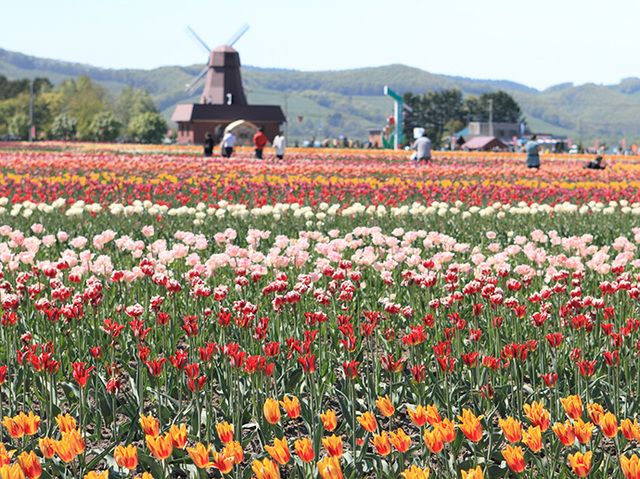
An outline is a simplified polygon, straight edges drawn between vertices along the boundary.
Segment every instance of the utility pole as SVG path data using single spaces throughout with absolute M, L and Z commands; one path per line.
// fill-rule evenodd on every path
M 488 101 L 489 107 L 489 136 L 493 137 L 494 136 L 493 125 L 493 99 L 489 99 Z
M 33 109 L 34 84 L 34 80 L 32 78 L 30 85 L 30 95 L 29 118 L 29 133 L 28 137 L 30 142 L 35 140 L 34 139 L 34 134 Z

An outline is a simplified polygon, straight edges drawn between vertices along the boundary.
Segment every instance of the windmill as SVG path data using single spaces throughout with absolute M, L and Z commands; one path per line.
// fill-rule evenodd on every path
M 170 120 L 178 124 L 177 142 L 181 144 L 202 144 L 207 133 L 212 134 L 217 141 L 229 124 L 238 125 L 238 121 L 253 128 L 263 128 L 270 141 L 278 134 L 281 126 L 287 120 L 279 105 L 248 105 L 241 77 L 239 53 L 232 47 L 250 27 L 245 24 L 223 45 L 211 50 L 201 38 L 190 27 L 186 28 L 194 38 L 210 54 L 207 65 L 187 87 L 187 93 L 193 92 L 202 78 L 204 78 L 204 86 L 200 102 L 192 104 L 177 104 Z
M 201 79 L 205 78 L 203 92 L 201 98 L 201 104 L 226 105 L 247 105 L 247 102 L 241 79 L 239 53 L 232 47 L 249 29 L 249 24 L 244 24 L 226 43 L 212 50 L 207 45 L 195 32 L 190 26 L 186 28 L 195 39 L 209 54 L 208 64 L 192 82 L 186 88 L 187 93 L 192 93 Z

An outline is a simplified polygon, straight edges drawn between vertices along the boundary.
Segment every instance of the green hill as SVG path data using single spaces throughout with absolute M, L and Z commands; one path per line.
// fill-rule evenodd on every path
M 242 72 L 249 102 L 255 104 L 279 104 L 288 118 L 288 135 L 293 138 L 347 136 L 365 139 L 367 128 L 383 126 L 386 118 L 392 114 L 393 104 L 390 98 L 383 96 L 382 91 L 384 84 L 400 93 L 408 91 L 415 93 L 454 88 L 460 89 L 464 95 L 478 95 L 489 91 L 505 90 L 514 96 L 521 106 L 531 130 L 570 136 L 586 143 L 598 138 L 602 141 L 617 144 L 623 136 L 629 141 L 640 141 L 640 79 L 630 78 L 611 86 L 561 84 L 541 92 L 521 84 L 504 80 L 481 80 L 433 74 L 408 66 L 396 64 L 387 66 L 338 71 L 306 72 L 290 70 L 243 67 Z M 104 69 L 81 64 L 39 58 L 0 49 L 0 73 L 11 79 L 47 77 L 56 85 L 68 77 L 87 75 L 116 95 L 124 86 L 146 87 L 165 116 L 169 118 L 177 103 L 197 101 L 199 95 L 185 96 L 184 87 L 199 73 L 203 65 L 161 67 L 152 70 L 132 69 Z

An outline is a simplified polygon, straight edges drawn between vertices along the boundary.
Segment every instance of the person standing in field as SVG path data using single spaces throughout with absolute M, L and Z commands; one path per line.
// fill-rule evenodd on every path
M 267 143 L 267 138 L 264 132 L 263 128 L 260 128 L 253 138 L 253 141 L 255 149 L 255 159 L 263 159 L 263 150 Z
M 234 134 L 229 130 L 223 137 L 221 144 L 221 155 L 227 158 L 231 157 L 234 148 L 236 143 L 236 138 Z
M 286 145 L 285 137 L 284 136 L 282 132 L 280 131 L 278 135 L 274 138 L 273 142 L 273 146 L 275 149 L 275 154 L 278 159 L 283 159 L 285 151 Z
M 537 141 L 537 137 L 534 133 L 530 139 L 525 145 L 526 157 L 526 167 L 530 168 L 540 169 L 539 147 L 540 146 Z
M 204 157 L 211 157 L 213 153 L 214 143 L 214 141 L 210 132 L 205 133 L 205 138 L 203 146 L 204 148 Z
M 423 160 L 427 165 L 431 159 L 431 152 L 432 142 L 428 137 L 425 131 L 422 136 L 414 143 L 413 148 L 416 152 L 416 160 L 418 164 Z

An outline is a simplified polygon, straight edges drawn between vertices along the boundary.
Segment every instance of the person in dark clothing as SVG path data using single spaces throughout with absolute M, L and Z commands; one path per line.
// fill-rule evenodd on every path
M 603 157 L 599 154 L 595 159 L 584 166 L 584 169 L 588 169 L 601 170 L 605 169 L 605 167 L 602 163 Z
M 211 157 L 213 153 L 214 143 L 211 133 L 207 132 L 205 135 L 204 145 L 204 157 Z

